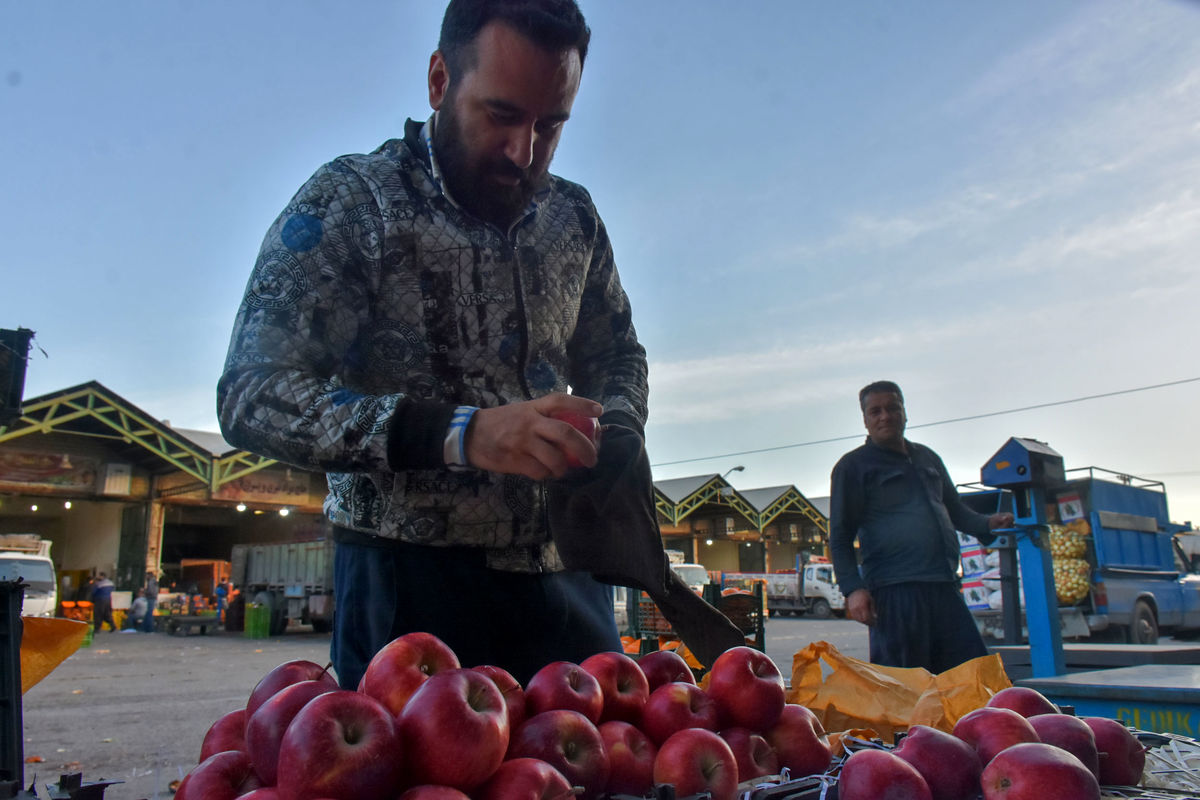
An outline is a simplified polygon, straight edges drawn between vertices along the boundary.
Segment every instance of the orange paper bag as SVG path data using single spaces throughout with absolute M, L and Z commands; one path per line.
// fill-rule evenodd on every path
M 77 650 L 83 641 L 90 623 L 70 619 L 56 618 L 21 617 L 23 629 L 20 652 L 22 695 L 49 674 L 63 661 Z
M 787 701 L 806 706 L 814 712 L 827 730 L 869 729 L 886 742 L 894 741 L 894 734 L 917 723 L 950 732 L 959 718 L 986 703 L 997 692 L 1012 685 L 997 654 L 979 657 L 936 675 L 920 668 L 899 668 L 876 665 L 842 654 L 830 643 L 822 641 L 811 644 L 794 655 L 791 687 Z

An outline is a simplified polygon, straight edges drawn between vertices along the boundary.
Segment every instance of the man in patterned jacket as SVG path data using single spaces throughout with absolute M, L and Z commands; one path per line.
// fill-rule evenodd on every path
M 565 572 L 546 527 L 544 480 L 565 475 L 570 458 L 592 467 L 597 450 L 585 436 L 552 415 L 567 411 L 642 431 L 647 411 L 647 368 L 602 222 L 585 190 L 547 171 L 578 89 L 590 33 L 574 0 L 451 0 L 427 75 L 432 116 L 425 123 L 407 121 L 404 138 L 386 142 L 371 154 L 342 156 L 318 170 L 278 217 L 266 236 L 237 316 L 217 400 L 222 431 L 230 444 L 328 475 L 327 515 L 334 525 L 336 602 L 332 656 L 341 686 L 354 689 L 373 654 L 394 637 L 413 630 L 434 633 L 454 649 L 465 666 L 489 663 L 505 667 L 524 683 L 542 664 L 621 648 L 612 615 L 611 589 L 585 574 Z

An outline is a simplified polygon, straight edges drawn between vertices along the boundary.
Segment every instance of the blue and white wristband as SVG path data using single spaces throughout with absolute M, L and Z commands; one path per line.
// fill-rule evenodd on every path
M 478 408 L 473 406 L 459 405 L 454 412 L 443 445 L 443 455 L 445 464 L 450 468 L 465 469 L 469 467 L 465 451 L 465 437 L 472 417 Z

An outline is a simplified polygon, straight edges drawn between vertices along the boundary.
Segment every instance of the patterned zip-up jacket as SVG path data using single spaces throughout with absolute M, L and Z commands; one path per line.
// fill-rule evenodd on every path
M 219 420 L 226 441 L 254 453 L 327 474 L 326 514 L 336 526 L 413 543 L 486 548 L 489 566 L 514 572 L 562 569 L 546 528 L 543 485 L 526 478 L 444 466 L 443 443 L 456 406 L 492 407 L 568 390 L 604 404 L 604 420 L 644 426 L 647 410 L 647 369 L 604 226 L 584 188 L 549 175 L 532 211 L 506 231 L 471 217 L 444 195 L 434 177 L 421 123 L 408 121 L 404 140 L 389 140 L 372 154 L 343 156 L 324 166 L 304 185 L 268 231 L 236 318 L 218 397 Z

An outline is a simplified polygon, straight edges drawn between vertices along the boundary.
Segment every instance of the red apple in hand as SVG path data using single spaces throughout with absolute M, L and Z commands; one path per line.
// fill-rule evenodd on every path
M 279 665 L 269 671 L 256 685 L 252 691 L 245 709 L 245 721 L 249 720 L 256 710 L 268 699 L 282 688 L 301 681 L 312 680 L 324 681 L 333 689 L 339 688 L 335 679 L 329 673 L 327 668 L 306 660 L 294 660 Z
M 246 751 L 244 735 L 245 721 L 245 709 L 243 708 L 228 713 L 219 718 L 207 731 L 203 740 L 200 757 L 198 763 L 202 762 L 216 753 L 234 750 Z
M 666 683 L 676 682 L 696 683 L 694 674 L 683 657 L 673 650 L 657 650 L 640 657 L 637 662 L 647 679 L 650 693 Z
M 261 786 L 261 782 L 255 773 L 248 755 L 240 751 L 225 751 L 213 755 L 192 769 L 181 783 L 175 794 L 176 800 L 233 800 Z
M 624 794 L 643 796 L 653 788 L 653 768 L 657 748 L 645 733 L 630 723 L 619 720 L 611 720 L 600 725 L 599 730 L 609 762 L 610 770 L 606 791 L 610 794 Z
M 922 776 L 911 764 L 889 751 L 869 749 L 854 752 L 843 765 L 838 782 L 838 800 L 932 800 L 931 790 Z
M 785 683 L 777 666 L 764 652 L 748 646 L 737 646 L 727 650 L 717 658 L 711 667 L 707 692 L 717 706 L 721 727 L 742 727 L 755 731 L 766 731 L 778 721 L 785 703 Z
M 603 706 L 599 721 L 621 720 L 635 724 L 641 721 L 641 713 L 649 694 L 649 684 L 639 664 L 626 654 L 619 652 L 600 652 L 582 661 L 580 667 L 594 677 L 600 686 L 603 698 Z
M 662 744 L 655 759 L 653 777 L 655 784 L 673 784 L 677 797 L 709 792 L 714 800 L 735 800 L 739 780 L 735 758 L 728 744 L 716 732 L 698 728 L 688 728 L 675 733 Z
M 580 712 L 593 723 L 598 722 L 604 705 L 603 693 L 599 682 L 579 665 L 566 661 L 556 661 L 545 665 L 530 678 L 525 689 L 526 713 L 529 718 L 547 710 L 566 709 Z
M 1039 741 L 1037 734 L 1026 718 L 1011 709 L 990 707 L 983 707 L 964 715 L 954 726 L 953 733 L 975 749 L 979 757 L 981 765 L 986 766 L 996 754 L 1010 746 L 1020 743 L 1030 743 Z
M 1095 736 L 1089 725 L 1081 719 L 1072 715 L 1057 713 L 1059 714 L 1045 714 L 1029 717 L 1029 721 L 1043 743 L 1059 747 L 1075 756 L 1100 780 L 1099 757 Z
M 522 757 L 506 760 L 487 782 L 477 792 L 478 800 L 570 800 L 574 797 L 573 788 L 564 775 L 546 762 L 539 759 Z
M 688 728 L 701 728 L 716 732 L 718 728 L 718 712 L 715 704 L 705 691 L 694 684 L 676 682 L 663 685 L 651 692 L 643 709 L 641 728 L 659 747 L 675 732 Z
M 551 414 L 552 418 L 568 423 L 578 431 L 596 447 L 599 446 L 601 428 L 598 418 L 570 411 L 558 411 Z M 576 468 L 585 466 L 572 454 L 568 451 L 566 455 L 568 467 Z
M 284 734 L 279 753 L 277 786 L 281 800 L 314 800 L 318 798 L 391 797 L 398 793 L 404 761 L 394 718 L 390 711 L 371 696 L 355 691 L 338 690 L 322 694 L 308 702 L 294 718 Z
M 784 708 L 777 723 L 764 733 L 764 737 L 774 750 L 780 768 L 786 767 L 794 778 L 823 773 L 829 766 L 832 760 L 832 751 L 821 722 L 811 710 L 801 705 L 787 703 Z
M 925 725 L 913 725 L 908 729 L 907 734 L 893 752 L 897 756 L 909 763 L 922 775 L 930 789 L 934 800 L 973 800 L 978 796 L 980 775 L 982 770 L 978 755 L 973 747 L 954 735 Z
M 602 737 L 594 724 L 580 712 L 566 709 L 553 709 L 529 717 L 515 733 L 510 743 L 508 759 L 533 758 L 545 761 L 560 772 L 572 785 L 584 787 L 583 798 L 596 798 L 603 792 L 608 780 L 610 768 Z
M 411 754 L 405 776 L 410 783 L 449 786 L 466 792 L 483 783 L 501 764 L 509 744 L 508 714 L 504 699 L 495 683 L 487 675 L 471 669 L 445 670 L 433 675 L 415 691 L 396 720 L 403 753 Z
M 739 727 L 735 727 L 720 731 L 720 735 L 730 747 L 735 759 L 739 781 L 741 782 L 768 775 L 777 775 L 780 771 L 779 759 L 773 748 L 761 734 Z
M 357 689 L 378 700 L 394 715 L 398 715 L 417 688 L 431 676 L 441 671 L 460 668 L 459 660 L 451 648 L 434 635 L 423 632 L 412 632 L 398 637 L 386 645 L 371 659 Z
M 526 704 L 524 690 L 512 674 L 499 666 L 489 665 L 483 665 L 472 668 L 490 677 L 502 693 L 507 710 L 510 732 L 515 731 L 526 718 Z
M 1140 783 L 1145 763 L 1145 749 L 1135 736 L 1122 724 L 1113 719 L 1097 717 L 1084 717 L 1083 721 L 1090 727 L 1094 734 L 1099 755 L 1099 779 L 1103 785 L 1136 785 Z
M 1058 747 L 1042 743 L 1021 743 L 1010 747 L 997 754 L 983 771 L 981 781 L 985 800 L 1025 800 L 1030 797 L 1039 800 L 1097 800 L 1101 797 L 1099 785 L 1094 775 L 1074 756 Z
M 988 700 L 985 707 L 1006 708 L 1015 711 L 1025 717 L 1030 718 L 1039 715 L 1060 713 L 1058 707 L 1038 691 L 1028 687 L 1018 686 L 1011 686 L 999 691 Z
M 257 773 L 267 785 L 274 786 L 277 782 L 277 772 L 280 744 L 291 721 L 308 702 L 317 696 L 334 690 L 326 681 L 306 680 L 288 686 L 276 693 L 260 706 L 246 723 L 245 728 L 246 751 L 251 758 Z

